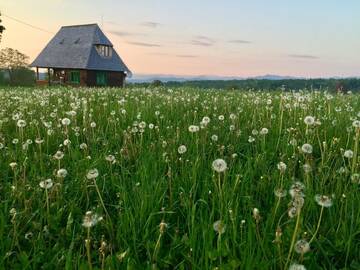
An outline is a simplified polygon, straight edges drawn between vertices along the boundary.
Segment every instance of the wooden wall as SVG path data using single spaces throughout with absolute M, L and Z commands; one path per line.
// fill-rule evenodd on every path
M 97 71 L 93 70 L 76 70 L 80 72 L 80 84 L 70 82 L 70 72 L 77 69 L 64 69 L 65 73 L 62 75 L 62 69 L 53 69 L 54 71 L 51 79 L 53 84 L 62 84 L 76 86 L 88 86 L 93 87 L 98 86 L 96 80 L 96 75 Z M 107 76 L 107 86 L 114 87 L 123 87 L 125 83 L 126 74 L 123 72 L 115 72 L 109 71 L 106 72 Z
M 116 87 L 122 87 L 124 86 L 125 78 L 126 76 L 124 72 L 109 72 L 111 71 L 105 73 L 107 73 L 107 86 Z M 97 86 L 96 81 L 96 71 L 92 70 L 88 70 L 87 73 L 87 80 L 86 82 L 87 86 Z

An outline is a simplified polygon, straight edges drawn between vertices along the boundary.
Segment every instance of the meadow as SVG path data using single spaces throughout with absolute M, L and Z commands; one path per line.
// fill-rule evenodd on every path
M 314 91 L 296 91 L 290 92 L 203 90 L 188 88 L 171 89 L 167 88 L 96 89 L 84 88 L 14 88 L 0 88 L 0 269 L 230 269 L 360 269 L 360 203 L 359 186 L 360 95 L 348 93 L 342 94 Z

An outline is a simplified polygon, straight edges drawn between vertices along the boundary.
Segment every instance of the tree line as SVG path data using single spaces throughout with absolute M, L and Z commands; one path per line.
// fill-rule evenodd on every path
M 157 87 L 162 86 L 170 88 L 183 87 L 187 87 L 205 89 L 209 89 L 242 90 L 283 90 L 287 91 L 296 90 L 318 90 L 334 92 L 342 92 L 344 93 L 349 91 L 356 92 L 360 92 L 360 78 L 332 78 L 326 79 L 320 78 L 318 79 L 288 79 L 280 80 L 258 79 L 230 80 L 204 80 L 182 81 L 183 82 L 173 81 L 163 82 L 159 80 L 155 80 L 150 83 L 131 83 L 132 86 L 149 87 Z

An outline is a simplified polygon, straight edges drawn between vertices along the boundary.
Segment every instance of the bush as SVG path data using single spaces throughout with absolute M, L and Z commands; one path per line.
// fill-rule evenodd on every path
M 35 72 L 27 68 L 19 68 L 17 69 L 13 69 L 10 76 L 7 76 L 7 70 L 0 71 L 0 85 L 22 86 L 31 86 L 35 85 Z

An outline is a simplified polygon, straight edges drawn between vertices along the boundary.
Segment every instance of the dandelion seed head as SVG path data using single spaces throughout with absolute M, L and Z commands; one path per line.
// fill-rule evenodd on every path
M 53 182 L 52 179 L 48 179 L 41 181 L 39 184 L 40 187 L 47 190 L 48 189 L 49 189 L 53 186 Z
M 305 266 L 301 264 L 293 263 L 289 268 L 289 270 L 306 270 L 306 267 Z
M 88 178 L 86 179 L 90 179 L 89 180 L 97 178 L 99 175 L 99 173 L 97 169 L 95 167 L 94 169 L 90 169 L 87 173 L 86 177 Z
M 71 122 L 72 121 L 68 118 L 63 118 L 61 121 L 62 125 L 65 126 L 69 126 Z
M 212 166 L 213 170 L 214 170 L 219 173 L 224 172 L 227 168 L 227 162 L 226 164 L 225 160 L 221 159 L 217 159 L 213 161 Z
M 180 145 L 178 148 L 178 153 L 180 154 L 184 154 L 187 150 L 186 146 L 184 145 Z
M 328 208 L 332 206 L 333 202 L 332 203 L 332 198 L 330 196 L 317 194 L 316 196 L 315 194 L 315 200 L 320 206 Z
M 66 177 L 68 173 L 66 169 L 62 168 L 58 170 L 57 173 L 57 177 L 60 178 L 64 178 Z
M 220 220 L 218 220 L 213 223 L 213 227 L 214 231 L 220 235 L 224 233 L 225 233 L 226 229 L 226 225 Z
M 310 245 L 306 240 L 302 239 L 300 240 L 298 240 L 295 244 L 294 248 L 295 252 L 297 252 L 299 254 L 304 254 L 310 251 Z
M 315 123 L 315 118 L 312 116 L 306 116 L 304 119 L 304 123 L 308 126 L 314 125 Z
M 90 228 L 96 225 L 99 221 L 103 220 L 103 218 L 97 214 L 92 212 L 93 211 L 87 211 L 83 219 L 83 221 L 82 226 L 86 228 Z
M 303 144 L 301 148 L 302 152 L 306 154 L 311 154 L 313 152 L 313 148 L 311 144 L 305 143 L 307 144 Z
M 24 128 L 27 124 L 25 120 L 19 119 L 17 122 L 17 126 L 20 128 Z

